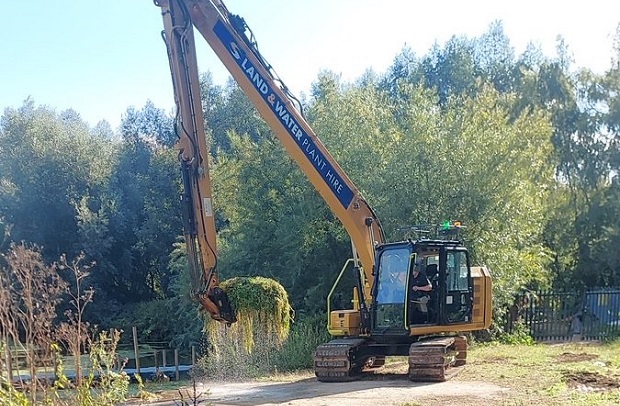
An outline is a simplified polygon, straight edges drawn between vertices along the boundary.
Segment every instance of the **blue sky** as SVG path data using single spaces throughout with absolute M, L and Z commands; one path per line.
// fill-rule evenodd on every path
M 259 41 L 259 49 L 295 94 L 306 93 L 322 68 L 342 74 L 344 80 L 354 80 L 370 67 L 381 74 L 391 64 L 394 56 L 407 44 L 419 55 L 424 55 L 435 42 L 442 44 L 453 35 L 480 36 L 494 20 L 500 20 L 518 55 L 530 41 L 540 45 L 547 56 L 555 55 L 555 38 L 562 34 L 573 53 L 577 66 L 590 68 L 600 73 L 611 66 L 613 37 L 620 20 L 620 1 L 606 0 L 575 1 L 535 0 L 508 1 L 492 0 L 447 0 L 421 3 L 413 0 L 226 0 L 229 11 L 245 18 Z M 159 35 L 163 27 L 159 9 L 149 0 L 62 0 L 54 2 L 12 0 L 3 2 L 3 22 L 0 26 L 1 49 L 0 68 L 0 109 L 20 106 L 27 97 L 32 97 L 37 105 L 47 105 L 61 111 L 71 107 L 93 126 L 101 119 L 107 119 L 115 129 L 128 106 L 141 108 L 149 98 L 158 107 L 172 111 L 173 95 L 165 47 Z M 225 84 L 228 74 L 209 47 L 199 38 L 199 70 L 212 72 L 216 83 Z

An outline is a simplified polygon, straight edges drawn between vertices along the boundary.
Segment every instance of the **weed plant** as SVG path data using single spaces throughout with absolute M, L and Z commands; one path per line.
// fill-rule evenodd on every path
M 129 386 L 129 377 L 121 368 L 116 370 L 116 350 L 121 333 L 117 330 L 111 333 L 105 332 L 100 333 L 96 339 L 92 341 L 89 355 L 91 364 L 87 377 L 81 380 L 76 386 L 66 374 L 57 346 L 52 347 L 56 353 L 56 379 L 51 387 L 40 392 L 36 399 L 31 399 L 15 389 L 9 382 L 3 379 L 0 383 L 0 405 L 31 406 L 37 405 L 60 406 L 112 406 L 124 402 L 127 398 Z
M 527 327 L 524 323 L 516 323 L 511 333 L 505 332 L 498 335 L 498 342 L 506 344 L 517 345 L 534 345 L 535 342 L 530 333 Z

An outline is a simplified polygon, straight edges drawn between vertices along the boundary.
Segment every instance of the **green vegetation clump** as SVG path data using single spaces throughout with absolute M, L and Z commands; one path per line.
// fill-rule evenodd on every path
M 325 324 L 326 317 L 323 313 L 319 315 L 310 317 L 307 316 L 300 320 L 296 320 L 291 329 L 289 336 L 282 346 L 273 357 L 272 368 L 272 372 L 290 372 L 314 368 L 314 353 L 317 347 L 331 339 Z
M 8 379 L 4 375 L 0 375 L 0 404 L 4 405 L 25 406 L 30 406 L 30 402 L 26 395 L 22 392 L 18 391 Z
M 279 346 L 286 340 L 290 327 L 292 309 L 289 302 L 286 290 L 275 280 L 262 277 L 236 277 L 223 282 L 221 286 L 227 293 L 232 305 L 236 312 L 238 321 L 230 328 L 242 342 L 246 352 L 251 353 L 258 336 L 263 335 L 271 342 Z M 213 331 L 212 323 L 208 323 L 207 332 Z
M 255 326 L 260 329 L 265 329 L 269 335 L 273 335 L 273 339 L 281 344 L 287 337 L 290 329 L 292 311 L 286 290 L 275 280 L 263 277 L 236 277 L 225 281 L 220 285 L 227 293 L 236 312 L 240 328 L 246 331 L 246 348 L 250 353 L 254 344 L 252 333 Z
M 292 311 L 286 290 L 275 280 L 262 277 L 236 277 L 222 282 L 221 287 L 226 291 L 237 315 L 237 322 L 228 327 L 208 319 L 205 329 L 209 346 L 207 354 L 202 363 L 207 374 L 223 378 L 238 378 L 250 376 L 257 376 L 274 369 L 275 356 L 282 348 L 289 335 L 292 318 Z
M 524 323 L 518 323 L 513 327 L 512 332 L 499 331 L 500 333 L 497 338 L 496 338 L 498 342 L 505 344 L 522 345 L 534 345 L 535 342 L 527 328 Z

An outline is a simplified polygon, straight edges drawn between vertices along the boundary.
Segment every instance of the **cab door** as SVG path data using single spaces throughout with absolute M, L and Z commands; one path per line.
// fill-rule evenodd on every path
M 466 323 L 471 322 L 472 318 L 473 298 L 473 288 L 470 265 L 467 251 L 458 247 L 450 248 L 449 247 L 441 249 L 440 262 L 440 269 L 445 285 L 442 290 L 441 307 L 441 320 L 442 324 L 449 324 Z
M 380 335 L 409 334 L 408 325 L 406 321 L 406 313 L 408 276 L 411 260 L 411 247 L 409 243 L 391 245 L 384 248 L 379 252 L 374 290 L 373 323 L 373 335 Z

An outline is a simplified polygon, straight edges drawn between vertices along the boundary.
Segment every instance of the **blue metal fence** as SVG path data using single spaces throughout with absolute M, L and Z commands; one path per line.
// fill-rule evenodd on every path
M 519 316 L 535 340 L 540 341 L 575 340 L 601 340 L 615 338 L 620 336 L 620 288 L 602 288 L 589 290 L 585 292 L 548 291 L 529 292 L 520 297 L 518 303 L 520 303 Z

